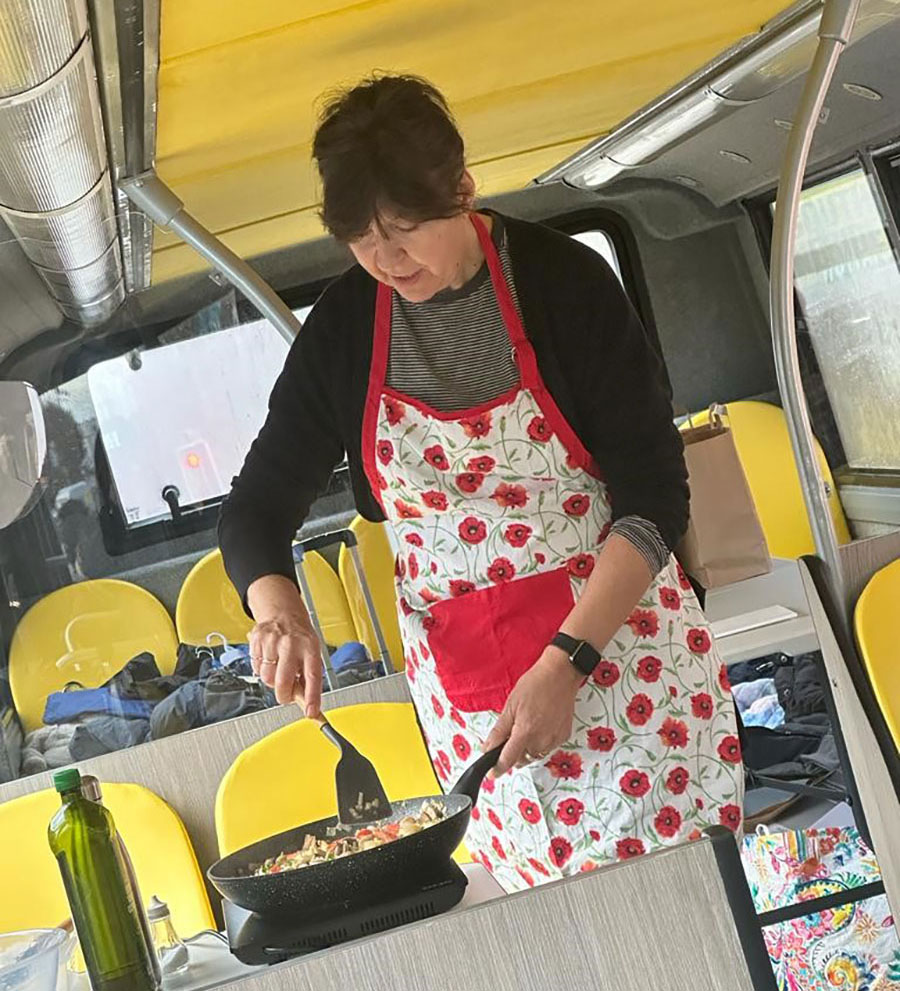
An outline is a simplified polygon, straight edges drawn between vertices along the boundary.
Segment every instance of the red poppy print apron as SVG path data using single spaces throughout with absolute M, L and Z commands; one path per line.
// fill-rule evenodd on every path
M 481 748 L 517 679 L 538 659 L 583 590 L 611 524 L 609 500 L 597 466 L 559 410 L 544 383 L 502 271 L 496 249 L 481 219 L 472 215 L 520 374 L 520 385 L 488 404 L 452 413 L 438 411 L 385 385 L 391 326 L 391 289 L 378 286 L 372 366 L 363 426 L 363 450 L 367 475 L 393 529 L 401 626 L 409 684 L 440 780 L 451 784 Z M 741 823 L 742 775 L 733 705 L 724 672 L 693 590 L 673 558 L 603 652 L 603 660 L 577 696 L 572 739 L 541 762 L 485 783 L 466 841 L 473 856 L 490 869 L 508 891 L 690 839 L 707 825 L 723 823 L 737 831 Z

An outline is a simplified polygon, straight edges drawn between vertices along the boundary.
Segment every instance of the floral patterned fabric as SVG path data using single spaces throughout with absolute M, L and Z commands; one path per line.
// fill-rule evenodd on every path
M 450 785 L 482 746 L 517 678 L 534 663 L 584 588 L 612 522 L 609 500 L 598 471 L 547 393 L 494 258 L 492 275 L 522 378 L 522 386 L 483 408 L 443 414 L 384 387 L 378 359 L 389 347 L 390 311 L 382 291 L 376 328 L 365 445 L 372 451 L 368 473 L 395 534 L 400 622 L 410 686 L 439 778 Z M 712 823 L 741 827 L 742 771 L 732 698 L 709 629 L 687 579 L 672 558 L 606 649 L 603 660 L 577 697 L 572 739 L 542 762 L 486 782 L 466 840 L 471 853 L 510 891 L 687 840 Z M 481 239 L 490 265 L 494 245 Z
M 764 935 L 780 990 L 786 991 L 900 991 L 900 945 L 886 897 L 882 895 L 764 928 Z M 745 870 L 758 913 L 864 885 L 881 878 L 876 860 L 855 829 L 832 829 L 745 836 L 742 851 Z

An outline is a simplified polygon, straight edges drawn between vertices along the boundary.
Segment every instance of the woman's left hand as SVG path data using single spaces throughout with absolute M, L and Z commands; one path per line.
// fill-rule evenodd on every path
M 491 773 L 496 778 L 514 766 L 526 764 L 542 758 L 571 737 L 576 696 L 585 678 L 572 666 L 563 650 L 549 645 L 539 659 L 518 681 L 510 694 L 505 707 L 484 745 L 484 750 L 489 750 L 507 741 L 496 766 Z

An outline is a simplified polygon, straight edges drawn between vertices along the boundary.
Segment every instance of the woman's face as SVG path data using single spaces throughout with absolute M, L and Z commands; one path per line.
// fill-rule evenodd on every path
M 363 237 L 349 243 L 349 248 L 358 262 L 372 277 L 396 290 L 403 298 L 411 302 L 424 302 L 443 289 L 461 287 L 473 275 L 482 262 L 476 234 L 465 212 L 453 217 L 414 223 L 391 213 L 382 216 L 380 224 L 373 224 Z

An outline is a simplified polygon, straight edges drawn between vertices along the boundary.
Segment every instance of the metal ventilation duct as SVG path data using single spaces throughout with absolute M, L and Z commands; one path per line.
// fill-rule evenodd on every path
M 103 323 L 118 307 L 125 297 L 121 258 L 95 69 L 84 0 L 4 0 L 0 20 L 0 213 L 67 316 L 83 324 Z

